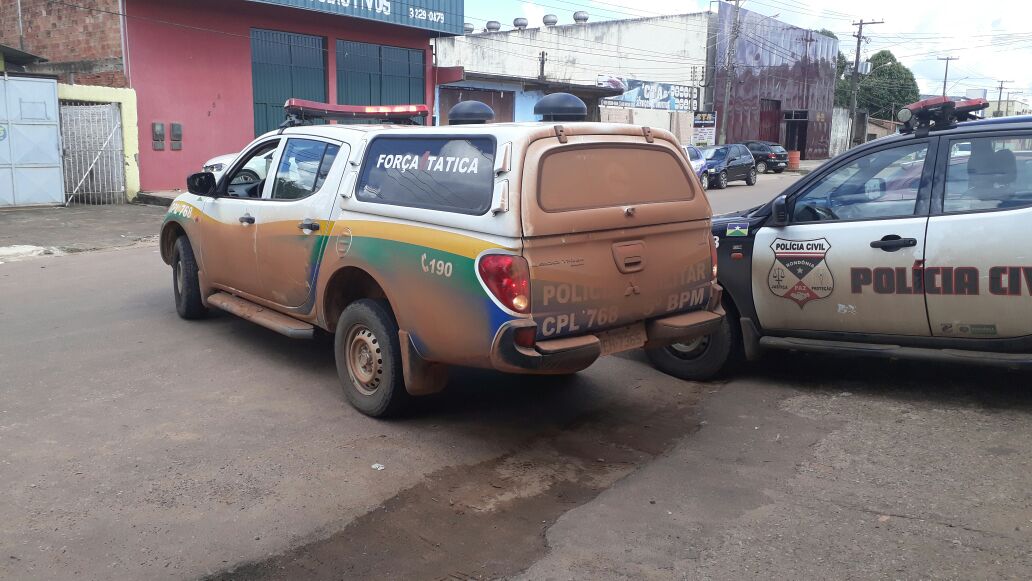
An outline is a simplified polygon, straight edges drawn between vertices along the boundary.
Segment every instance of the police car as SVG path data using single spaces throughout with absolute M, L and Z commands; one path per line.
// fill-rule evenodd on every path
M 225 165 L 222 179 L 204 171 L 188 178 L 189 191 L 173 201 L 160 233 L 161 256 L 172 268 L 173 295 L 178 313 L 187 320 L 202 317 L 209 308 L 218 308 L 293 338 L 311 338 L 320 330 L 334 335 L 338 373 L 348 399 L 361 412 L 378 417 L 399 411 L 408 396 L 434 393 L 445 386 L 448 366 L 471 366 L 525 374 L 571 374 L 590 366 L 599 356 L 642 347 L 658 368 L 666 370 L 678 362 L 662 347 L 712 333 L 722 320 L 710 207 L 675 137 L 667 131 L 623 124 L 585 123 L 585 104 L 572 95 L 557 93 L 541 99 L 536 108 L 545 123 L 485 123 L 494 116 L 487 104 L 462 102 L 448 114 L 452 127 L 421 127 L 413 122 L 429 114 L 425 105 L 351 107 L 292 100 L 285 104 L 289 119 L 283 128 L 261 136 Z M 312 125 L 309 121 L 355 118 L 388 123 Z M 256 179 L 240 179 L 257 165 L 262 168 Z
M 717 333 L 692 342 L 673 345 L 667 349 L 681 359 L 680 376 L 696 380 L 712 377 L 740 357 L 754 359 L 766 348 L 939 361 L 956 361 L 1016 367 L 1032 362 L 1032 117 L 977 119 L 974 113 L 989 106 L 983 99 L 955 103 L 943 97 L 911 104 L 899 112 L 902 132 L 856 148 L 820 167 L 764 206 L 714 219 L 714 234 L 719 242 L 719 276 L 728 318 Z

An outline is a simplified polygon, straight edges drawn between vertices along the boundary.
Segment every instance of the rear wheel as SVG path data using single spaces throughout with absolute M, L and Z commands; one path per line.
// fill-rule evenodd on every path
M 751 168 L 745 180 L 747 185 L 752 186 L 757 183 L 757 176 L 758 172 L 756 168 Z
M 198 269 L 192 247 L 186 236 L 180 236 L 176 241 L 173 247 L 172 261 L 174 298 L 177 312 L 182 319 L 197 319 L 202 317 L 208 312 L 202 301 L 199 286 Z
M 731 359 L 735 338 L 729 317 L 725 316 L 717 330 L 710 335 L 687 342 L 646 350 L 646 354 L 653 366 L 663 372 L 681 379 L 691 381 L 706 381 L 716 376 L 723 370 L 726 363 Z
M 762 161 L 761 161 L 756 164 L 756 171 L 759 173 L 765 173 L 769 170 L 768 169 L 766 162 Z
M 398 328 L 386 305 L 379 301 L 363 299 L 350 304 L 340 316 L 335 335 L 335 355 L 338 375 L 348 400 L 359 411 L 372 417 L 384 417 L 395 415 L 402 410 L 409 398 L 404 384 Z
M 728 176 L 726 171 L 722 171 L 719 175 L 715 184 L 714 185 L 716 189 L 726 189 L 728 182 Z

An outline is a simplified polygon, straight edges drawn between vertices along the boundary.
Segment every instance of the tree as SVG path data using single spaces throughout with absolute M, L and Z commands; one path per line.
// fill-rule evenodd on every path
M 902 106 L 919 100 L 919 89 L 913 74 L 908 68 L 898 61 L 890 51 L 884 49 L 874 54 L 869 60 L 871 64 L 871 73 L 863 76 L 860 83 L 858 95 L 858 106 L 867 109 L 872 118 L 893 119 L 896 113 Z M 836 102 L 838 99 L 838 90 L 836 90 Z

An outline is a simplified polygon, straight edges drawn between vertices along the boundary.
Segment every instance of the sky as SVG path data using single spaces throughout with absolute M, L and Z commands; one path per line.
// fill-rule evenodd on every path
M 829 29 L 840 38 L 840 50 L 852 62 L 856 46 L 854 21 L 884 20 L 883 24 L 865 26 L 861 58 L 865 59 L 879 50 L 888 49 L 913 71 L 922 93 L 941 94 L 945 62 L 936 59 L 947 56 L 960 57 L 949 63 L 948 89 L 951 95 L 963 95 L 967 89 L 989 89 L 989 100 L 996 100 L 1000 80 L 1006 80 L 1003 98 L 1032 99 L 1032 0 L 983 0 L 979 3 L 960 0 L 864 0 L 860 2 L 844 2 L 840 0 L 744 0 L 742 7 L 796 26 L 813 29 Z M 572 12 L 583 9 L 589 13 L 591 21 L 620 19 L 704 11 L 711 5 L 717 10 L 718 0 L 506 0 L 465 0 L 466 21 L 481 29 L 487 19 L 499 20 L 507 30 L 515 17 L 527 17 L 531 27 L 539 26 L 545 13 L 557 14 L 560 24 L 572 23 Z M 635 50 L 661 51 L 661 47 L 629 47 Z

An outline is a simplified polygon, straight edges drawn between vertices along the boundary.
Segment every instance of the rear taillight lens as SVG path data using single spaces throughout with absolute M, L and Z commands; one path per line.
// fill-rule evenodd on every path
M 530 278 L 529 265 L 523 257 L 505 254 L 488 254 L 481 256 L 478 265 L 478 273 L 485 286 L 500 303 L 512 311 L 522 314 L 528 313 L 530 309 Z
M 773 159 L 774 159 L 778 156 L 775 155 L 777 154 L 772 153 L 768 154 L 768 158 Z
M 717 238 L 714 236 L 710 243 L 711 249 L 712 275 L 714 280 L 716 280 L 718 273 L 718 267 L 717 244 Z

